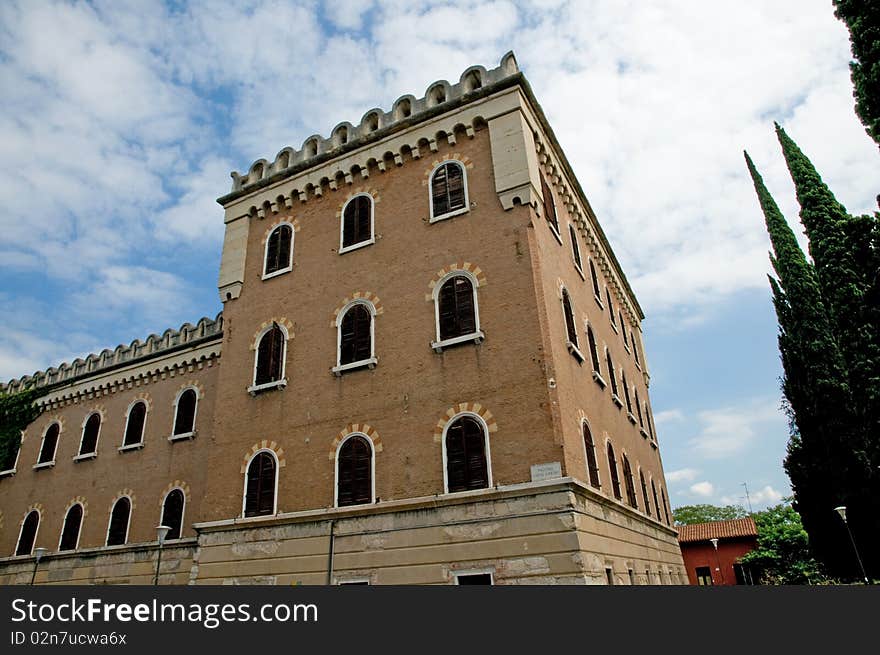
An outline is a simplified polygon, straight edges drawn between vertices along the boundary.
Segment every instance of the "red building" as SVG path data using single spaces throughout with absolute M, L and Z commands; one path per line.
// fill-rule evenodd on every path
M 746 518 L 679 526 L 679 541 L 690 585 L 749 585 L 757 583 L 749 567 L 738 563 L 739 558 L 757 547 L 757 532 L 755 522 L 750 516 Z

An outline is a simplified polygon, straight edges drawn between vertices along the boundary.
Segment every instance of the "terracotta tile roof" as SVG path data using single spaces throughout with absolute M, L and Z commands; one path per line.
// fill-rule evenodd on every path
M 747 537 L 757 537 L 757 532 L 755 522 L 750 516 L 745 518 L 722 521 L 718 521 L 696 524 L 675 526 L 679 531 L 679 543 L 707 541 L 713 538 L 725 539 Z

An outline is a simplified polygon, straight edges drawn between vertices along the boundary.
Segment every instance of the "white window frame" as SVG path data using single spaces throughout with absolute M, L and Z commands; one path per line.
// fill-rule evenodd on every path
M 96 410 L 88 413 L 83 422 L 81 428 L 81 436 L 76 455 L 71 459 L 75 462 L 97 458 L 97 451 L 104 422 L 104 418 L 100 411 Z M 95 449 L 90 453 L 82 453 L 82 446 L 85 434 L 85 428 L 93 415 L 98 415 L 99 419 L 99 424 L 97 437 L 95 443 Z
M 289 339 L 289 334 L 286 327 L 280 323 L 272 323 L 261 330 L 255 341 L 254 359 L 252 375 L 252 383 L 247 389 L 248 393 L 255 396 L 258 392 L 276 388 L 283 388 L 287 386 L 286 372 L 287 346 Z M 281 330 L 284 337 L 282 360 L 281 375 L 280 379 L 257 385 L 256 378 L 260 344 L 265 335 L 276 326 Z
M 590 427 L 589 423 L 585 417 L 581 421 L 581 442 L 584 449 L 585 459 L 585 464 L 587 476 L 586 482 L 587 486 L 598 492 L 602 490 L 603 486 L 602 484 L 601 469 L 599 465 L 596 449 L 595 437 L 593 435 L 593 431 Z M 592 438 L 594 459 L 595 459 L 597 468 L 596 475 L 598 482 L 598 486 L 594 487 L 590 482 L 589 460 L 585 440 L 583 436 L 583 430 L 585 426 L 589 431 Z
M 469 212 L 470 208 L 468 185 L 468 179 L 466 167 L 462 162 L 456 159 L 450 159 L 438 163 L 430 172 L 428 188 L 429 196 L 429 210 L 430 214 L 429 223 L 436 222 Z M 464 192 L 464 207 L 439 215 L 434 215 L 433 194 L 433 188 L 434 176 L 438 169 L 450 163 L 458 166 L 462 169 Z
M 78 550 L 81 536 L 83 522 L 85 518 L 85 508 L 81 502 L 75 502 L 69 506 L 65 512 L 61 532 L 59 536 L 57 551 L 60 552 L 72 552 Z M 71 550 L 61 551 L 61 545 L 69 514 L 70 511 L 78 504 L 81 508 L 81 517 L 75 547 Z
M 588 267 L 590 270 L 590 279 L 589 283 L 592 291 L 593 291 L 593 296 L 600 309 L 604 310 L 604 306 L 603 301 L 600 296 L 601 288 L 601 283 L 599 279 L 598 274 L 595 269 L 595 264 L 592 256 L 587 256 L 588 263 Z M 595 278 L 596 282 L 594 286 L 593 282 L 593 273 L 596 273 Z
M 13 476 L 17 473 L 17 469 L 21 455 L 22 448 L 23 444 L 23 439 L 20 439 L 19 447 L 16 454 L 15 461 L 12 468 L 0 471 L 0 478 Z
M 39 509 L 34 508 L 26 512 L 22 518 L 20 524 L 18 537 L 14 545 L 13 557 L 33 557 L 33 552 L 36 546 L 40 528 L 42 524 L 42 515 Z M 38 522 L 30 552 L 26 555 L 17 555 L 17 553 L 23 531 L 24 524 L 27 518 L 32 512 L 36 512 L 38 517 Z
M 197 435 L 196 423 L 200 401 L 200 392 L 198 387 L 194 385 L 189 385 L 179 390 L 175 397 L 173 405 L 174 409 L 172 416 L 171 434 L 168 438 L 168 441 L 172 442 L 180 440 L 192 439 Z M 187 390 L 191 390 L 195 393 L 196 399 L 191 432 L 178 434 L 174 434 L 174 430 L 177 421 L 178 405 L 180 399 Z
M 478 344 L 485 340 L 485 335 L 481 328 L 478 300 L 478 292 L 479 282 L 475 275 L 469 271 L 461 269 L 456 269 L 445 274 L 435 285 L 432 291 L 432 296 L 434 307 L 435 329 L 435 340 L 431 342 L 431 348 L 439 354 L 444 348 L 461 343 L 471 342 Z M 466 277 L 471 284 L 475 317 L 475 332 L 443 340 L 441 336 L 439 317 L 439 294 L 444 284 L 451 279 L 460 276 Z
M 575 312 L 570 294 L 565 286 L 560 286 L 560 304 L 563 315 L 563 323 L 565 328 L 566 346 L 569 352 L 577 359 L 579 363 L 583 363 L 586 359 L 580 349 L 579 344 L 573 342 L 569 339 L 568 330 L 568 325 L 564 299 L 567 294 L 569 299 L 569 303 L 572 315 L 572 321 L 575 326 L 575 336 L 577 339 L 576 326 L 576 321 Z
M 280 472 L 280 463 L 277 455 L 271 448 L 262 448 L 253 454 L 248 461 L 245 467 L 243 484 L 242 501 L 241 518 L 248 520 L 262 519 L 277 515 L 278 511 L 278 492 Z M 275 462 L 275 473 L 273 503 L 273 511 L 271 515 L 248 517 L 245 516 L 248 473 L 250 467 L 254 459 L 263 452 L 271 454 Z
M 118 452 L 124 452 L 132 450 L 142 449 L 145 444 L 145 434 L 147 421 L 150 410 L 150 405 L 144 398 L 138 398 L 131 402 L 127 409 L 125 425 L 123 432 L 123 436 L 122 445 L 118 448 Z M 140 402 L 144 404 L 146 409 L 141 433 L 139 442 L 127 445 L 125 443 L 131 411 L 135 405 Z
M 113 503 L 110 510 L 104 543 L 104 547 L 117 547 L 124 546 L 129 544 L 129 537 L 134 505 L 130 496 L 125 494 L 116 498 Z M 111 528 L 113 512 L 118 502 L 123 498 L 127 498 L 129 503 L 129 512 L 127 521 L 125 538 L 123 544 L 119 544 L 112 546 L 108 544 L 110 528 Z
M 342 254 L 374 244 L 376 242 L 375 235 L 375 201 L 371 194 L 365 192 L 361 192 L 354 195 L 345 202 L 340 215 L 340 244 L 338 254 Z M 349 204 L 359 197 L 367 197 L 370 201 L 370 235 L 369 239 L 347 246 L 343 246 L 344 240 L 345 212 Z
M 57 420 L 52 420 L 47 426 L 42 435 L 40 447 L 38 451 L 38 455 L 37 462 L 31 467 L 35 470 L 54 467 L 56 463 L 57 452 L 61 437 L 62 430 L 62 426 L 61 422 Z M 51 427 L 57 424 L 58 426 L 58 433 L 51 459 L 44 462 L 40 462 L 41 457 L 46 436 Z
M 375 466 L 376 456 L 375 447 L 372 441 L 368 435 L 362 432 L 351 432 L 341 441 L 336 450 L 334 468 L 334 507 L 340 507 L 338 501 L 339 469 L 339 456 L 343 445 L 353 437 L 359 436 L 364 438 L 369 444 L 371 451 L 371 496 L 369 504 L 374 504 L 376 500 L 375 485 L 376 481 L 375 474 Z M 359 505 L 345 506 L 346 507 L 356 507 Z
M 180 536 L 177 538 L 182 540 L 185 523 L 185 516 L 187 501 L 185 492 L 181 487 L 177 486 L 168 491 L 163 498 L 162 503 L 162 507 L 160 515 L 160 525 L 167 525 L 164 520 L 165 506 L 169 495 L 176 490 L 181 492 L 183 499 L 183 504 L 181 513 L 180 528 Z M 168 540 L 172 542 L 177 540 Z
M 264 255 L 262 261 L 261 279 L 264 280 L 270 279 L 291 271 L 293 266 L 295 238 L 295 229 L 293 223 L 286 221 L 281 221 L 278 225 L 274 226 L 267 236 L 264 246 Z M 268 251 L 268 246 L 272 235 L 284 225 L 289 226 L 291 231 L 291 238 L 290 251 L 288 265 L 276 271 L 267 274 L 266 270 Z
M 446 441 L 448 429 L 452 425 L 459 419 L 465 416 L 475 418 L 482 427 L 484 436 L 484 452 L 486 460 L 487 474 L 487 485 L 486 490 L 491 489 L 493 485 L 492 465 L 490 448 L 489 429 L 488 425 L 483 417 L 474 412 L 468 411 L 464 411 L 456 414 L 448 420 L 443 429 L 441 437 L 443 477 L 444 494 L 457 494 L 483 490 L 469 490 L 453 492 L 449 492 L 448 480 L 447 442 Z
M 377 315 L 375 306 L 371 301 L 361 298 L 350 301 L 344 306 L 337 315 L 336 322 L 337 333 L 336 364 L 331 370 L 335 375 L 340 376 L 343 372 L 364 367 L 374 368 L 379 361 L 375 354 L 375 320 Z M 370 314 L 370 357 L 366 359 L 360 360 L 346 364 L 341 364 L 341 327 L 344 317 L 355 305 L 362 305 L 366 307 Z
M 490 575 L 490 585 L 495 587 L 495 570 L 491 568 L 481 568 L 479 569 L 472 569 L 453 571 L 454 585 L 460 585 L 459 580 L 460 577 L 479 575 Z
M 582 263 L 582 257 L 577 239 L 577 230 L 571 222 L 568 222 L 569 234 L 571 241 L 571 250 L 573 263 L 575 268 L 582 280 L 586 281 L 586 277 L 582 268 L 582 264 L 578 263 L 577 259 L 580 258 Z M 578 258 L 575 258 L 575 251 L 577 251 Z

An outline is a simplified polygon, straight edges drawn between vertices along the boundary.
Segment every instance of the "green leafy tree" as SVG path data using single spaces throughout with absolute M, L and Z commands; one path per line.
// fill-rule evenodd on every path
M 783 585 L 788 584 L 815 584 L 826 580 L 811 552 L 808 536 L 802 524 L 800 516 L 790 504 L 784 503 L 753 514 L 758 533 L 757 548 L 741 558 L 740 562 L 751 566 L 763 584 Z
M 12 394 L 0 393 L 0 470 L 8 470 L 14 467 L 21 441 L 21 432 L 41 413 L 34 402 L 40 394 L 37 390 L 32 389 Z
M 747 513 L 741 506 L 729 505 L 723 507 L 705 504 L 682 506 L 673 510 L 673 515 L 675 524 L 680 525 L 688 525 L 715 521 L 728 520 L 747 517 Z
M 854 61 L 850 63 L 851 75 L 856 103 L 855 110 L 869 135 L 880 145 L 880 0 L 834 0 L 835 15 L 846 24 L 849 30 Z

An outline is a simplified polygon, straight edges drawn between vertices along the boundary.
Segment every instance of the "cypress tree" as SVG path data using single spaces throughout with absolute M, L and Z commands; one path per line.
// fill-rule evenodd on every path
M 869 135 L 880 145 L 880 0 L 834 0 L 835 15 L 846 24 L 850 32 L 851 46 L 854 61 L 850 63 L 851 77 L 854 86 L 855 110 Z

